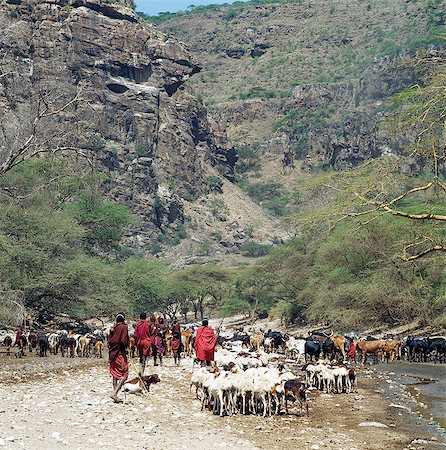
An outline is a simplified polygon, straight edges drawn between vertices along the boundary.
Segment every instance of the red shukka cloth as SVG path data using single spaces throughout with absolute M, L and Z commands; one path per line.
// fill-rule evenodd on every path
M 199 360 L 204 361 L 214 361 L 214 351 L 217 339 L 216 335 L 212 329 L 206 326 L 202 326 L 196 331 L 195 346 L 196 356 Z

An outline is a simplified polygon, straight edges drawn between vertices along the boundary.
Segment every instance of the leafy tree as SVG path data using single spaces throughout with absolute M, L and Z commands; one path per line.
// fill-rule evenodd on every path
M 199 312 L 201 320 L 204 315 L 204 309 L 206 302 L 213 300 L 217 302 L 221 301 L 224 292 L 227 284 L 231 276 L 229 270 L 213 265 L 197 266 L 180 270 L 173 275 L 176 284 L 181 284 L 182 295 L 186 298 L 188 298 L 194 312 L 195 319 L 197 319 Z

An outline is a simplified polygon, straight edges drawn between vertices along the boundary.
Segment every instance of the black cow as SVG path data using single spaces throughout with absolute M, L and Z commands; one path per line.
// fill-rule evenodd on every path
M 408 349 L 409 362 L 415 362 L 413 361 L 423 362 L 427 362 L 427 357 L 429 353 L 429 344 L 427 339 L 422 337 L 415 337 L 409 336 L 406 341 L 406 345 Z
M 66 335 L 61 335 L 59 339 L 59 346 L 61 353 L 62 357 L 64 357 L 66 352 L 68 352 L 68 339 Z
M 3 344 L 6 348 L 7 355 L 10 355 L 10 349 L 12 345 L 12 340 L 11 336 L 6 336 L 3 341 Z
M 280 348 L 284 349 L 285 341 L 284 337 L 281 332 L 269 330 L 268 331 L 264 336 L 266 338 L 264 339 L 269 338 L 272 340 L 272 347 L 274 350 L 278 350 Z
M 49 348 L 49 344 L 47 336 L 43 334 L 39 336 L 38 340 L 39 352 L 39 356 L 42 357 L 47 356 L 47 352 Z
M 29 351 L 32 352 L 32 350 L 37 348 L 38 344 L 38 338 L 37 334 L 33 331 L 30 331 L 29 334 L 28 341 Z
M 324 341 L 319 343 L 323 344 L 322 345 L 323 357 L 331 360 L 334 359 L 335 353 L 334 343 L 332 339 L 328 338 Z
M 437 362 L 437 358 L 440 363 L 442 362 L 446 362 L 446 339 L 441 337 L 436 338 L 427 338 L 428 347 L 428 351 L 431 359 L 435 357 L 434 362 Z
M 313 356 L 315 359 L 319 359 L 323 344 L 320 342 L 316 342 L 311 338 L 313 337 L 309 337 L 306 341 L 304 346 L 305 350 L 305 362 L 307 362 L 309 357 L 311 362 L 312 360 L 313 362 Z
M 68 339 L 67 348 L 68 346 L 69 356 L 70 358 L 74 358 L 75 356 L 76 345 L 76 341 L 75 338 L 71 337 Z

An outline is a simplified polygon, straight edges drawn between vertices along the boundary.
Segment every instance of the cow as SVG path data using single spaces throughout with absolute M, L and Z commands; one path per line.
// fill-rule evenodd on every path
M 332 340 L 333 344 L 334 355 L 337 352 L 342 354 L 343 361 L 345 362 L 347 357 L 346 350 L 348 346 L 350 341 L 346 337 L 342 336 L 335 336 L 331 335 L 329 338 Z
M 365 363 L 367 354 L 372 354 L 376 356 L 377 356 L 378 352 L 382 350 L 384 348 L 385 342 L 384 340 L 374 340 L 370 341 L 366 340 L 360 340 L 357 347 L 358 347 L 361 352 L 362 356 L 362 365 L 366 364 Z
M 30 331 L 27 338 L 28 342 L 27 346 L 28 345 L 30 353 L 32 352 L 32 350 L 37 348 L 39 339 L 37 335 L 34 331 Z
M 6 351 L 7 355 L 10 355 L 10 349 L 12 345 L 12 340 L 11 336 L 6 336 L 3 341 L 3 345 L 6 347 Z
M 102 358 L 102 354 L 104 347 L 104 343 L 100 340 L 98 339 L 95 344 L 95 356 L 98 358 Z
M 423 362 L 427 362 L 427 357 L 429 353 L 429 344 L 427 339 L 423 337 L 417 337 L 409 336 L 406 341 L 406 345 L 408 349 L 409 362 L 415 362 L 413 361 Z
M 49 344 L 47 336 L 45 334 L 41 334 L 38 338 L 39 354 L 40 357 L 46 357 L 49 349 Z
M 313 356 L 315 359 L 319 359 L 320 354 L 322 351 L 322 343 L 320 342 L 315 342 L 312 337 L 308 337 L 306 340 L 304 350 L 305 348 L 305 362 L 309 362 L 308 361 L 308 357 L 310 358 L 309 360 L 313 362 Z
M 264 341 L 264 337 L 261 335 L 252 335 L 250 338 L 250 346 L 256 350 L 258 350 L 261 345 L 263 345 Z
M 89 339 L 85 336 L 81 336 L 79 339 L 78 343 L 79 349 L 79 356 L 84 357 L 88 357 L 89 355 Z
M 401 343 L 399 339 L 386 339 L 384 345 L 382 349 L 382 361 L 383 363 L 386 359 L 388 361 L 387 362 L 396 360 L 399 356 L 399 352 L 400 346 Z
M 136 354 L 137 347 L 136 346 L 136 342 L 134 336 L 130 336 L 129 338 L 129 342 L 128 353 L 130 358 L 134 358 Z
M 55 333 L 51 333 L 48 337 L 49 347 L 50 353 L 55 354 L 53 355 L 57 354 L 58 347 L 59 343 L 59 335 Z
M 193 331 L 192 329 L 189 329 L 181 331 L 181 342 L 183 350 L 186 354 L 187 356 L 191 356 L 193 351 Z
M 333 340 L 329 337 L 323 341 L 319 341 L 322 345 L 322 350 L 324 359 L 328 359 L 333 360 L 335 356 L 335 349 Z
M 442 337 L 427 338 L 428 346 L 428 350 L 431 358 L 435 357 L 435 363 L 438 358 L 439 363 L 446 362 L 446 339 Z
M 77 346 L 77 342 L 75 338 L 74 337 L 69 335 L 67 342 L 67 346 L 70 358 L 74 358 L 76 353 Z
M 266 341 L 269 337 L 270 346 L 271 350 L 277 350 L 280 348 L 284 349 L 285 344 L 285 340 L 281 332 L 276 331 L 268 330 L 264 337 L 265 337 L 265 349 L 266 347 Z
M 63 334 L 61 334 L 59 340 L 59 346 L 61 353 L 62 357 L 64 357 L 66 352 L 68 352 L 68 340 L 67 335 Z
M 296 358 L 298 364 L 302 358 L 304 361 L 305 349 L 305 339 L 296 339 L 296 338 L 292 336 L 285 342 L 286 348 L 286 356 Z

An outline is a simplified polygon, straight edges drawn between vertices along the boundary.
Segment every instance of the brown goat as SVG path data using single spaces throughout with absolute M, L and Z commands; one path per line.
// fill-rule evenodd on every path
M 306 393 L 306 388 L 305 384 L 295 378 L 294 380 L 290 380 L 286 381 L 284 386 L 285 406 L 286 413 L 288 414 L 287 399 L 287 395 L 290 394 L 294 397 L 294 401 L 298 401 L 300 406 L 301 411 L 302 413 L 305 407 L 307 416 L 309 416 L 309 411 Z

